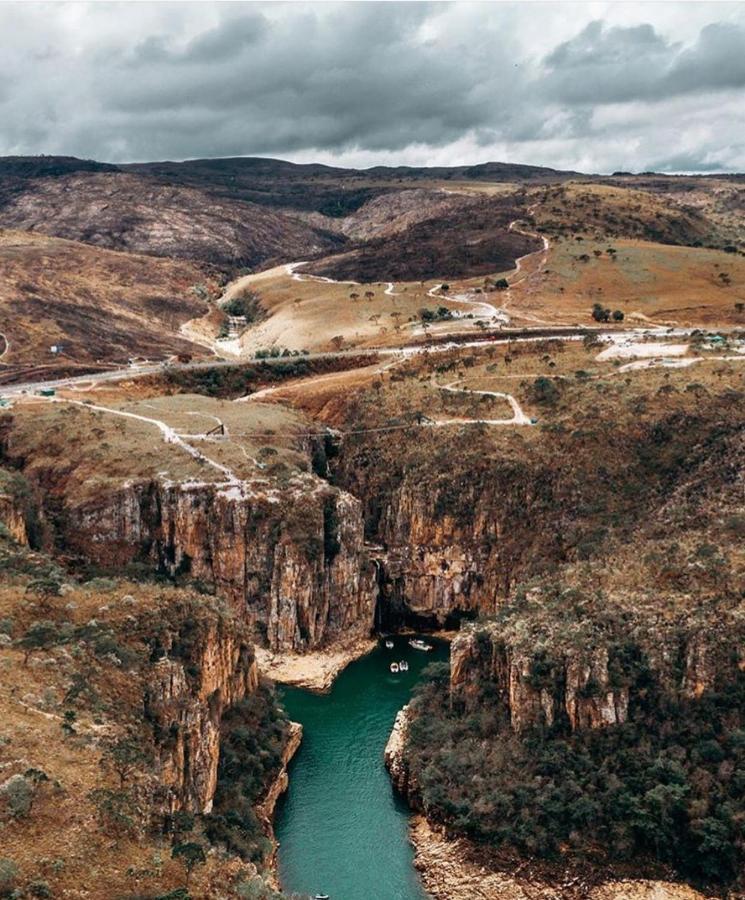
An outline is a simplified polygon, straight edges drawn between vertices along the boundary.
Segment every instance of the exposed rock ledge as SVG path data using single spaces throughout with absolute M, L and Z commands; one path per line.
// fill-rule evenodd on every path
M 411 803 L 413 792 L 409 790 L 407 767 L 404 760 L 404 750 L 408 720 L 408 705 L 406 705 L 397 713 L 393 727 L 384 751 L 384 761 L 390 775 L 393 784 L 397 791 L 407 798 Z
M 571 898 L 591 900 L 708 900 L 705 896 L 685 885 L 659 881 L 638 880 L 609 882 L 599 886 L 592 887 L 579 884 L 576 879 L 565 884 L 554 886 L 507 872 L 493 871 L 481 864 L 473 847 L 464 839 L 449 840 L 431 826 L 423 816 L 414 816 L 411 826 L 411 838 L 415 851 L 415 866 L 419 872 L 424 887 L 433 900 L 526 900 L 567 900 Z
M 286 652 L 282 653 L 275 653 L 265 648 L 255 647 L 255 653 L 261 672 L 274 681 L 318 692 L 325 692 L 329 691 L 336 677 L 348 664 L 372 651 L 377 644 L 377 640 L 363 638 L 350 643 L 323 650 L 312 651 L 302 654 Z
M 278 847 L 273 828 L 273 821 L 276 804 L 280 796 L 286 791 L 289 781 L 287 766 L 299 748 L 302 740 L 303 727 L 300 723 L 290 722 L 287 740 L 282 755 L 281 767 L 275 778 L 268 788 L 261 802 L 256 809 L 256 814 L 273 846 L 270 864 L 275 888 L 278 887 L 276 880 L 276 858 Z

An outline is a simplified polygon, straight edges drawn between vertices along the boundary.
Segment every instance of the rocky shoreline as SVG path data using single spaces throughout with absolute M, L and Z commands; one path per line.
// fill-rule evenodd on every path
M 464 838 L 449 839 L 420 815 L 416 815 L 411 821 L 410 836 L 415 852 L 415 865 L 425 889 L 433 900 L 537 900 L 626 900 L 710 900 L 687 885 L 661 881 L 641 880 L 613 881 L 593 886 L 585 884 L 578 878 L 570 878 L 555 886 L 529 876 L 528 863 L 518 867 L 514 872 L 494 870 L 479 860 L 479 850 Z
M 276 776 L 269 786 L 261 802 L 256 809 L 256 814 L 272 844 L 272 852 L 268 862 L 272 886 L 278 889 L 277 855 L 279 846 L 274 832 L 273 823 L 276 804 L 279 798 L 287 789 L 289 782 L 287 767 L 299 748 L 302 741 L 303 728 L 300 723 L 290 722 L 287 740 L 283 749 L 281 766 Z

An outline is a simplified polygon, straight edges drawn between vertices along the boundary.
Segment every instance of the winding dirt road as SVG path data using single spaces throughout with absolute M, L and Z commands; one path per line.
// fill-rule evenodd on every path
M 476 423 L 490 425 L 511 425 L 530 426 L 534 424 L 529 416 L 524 413 L 517 400 L 512 395 L 503 392 L 471 389 L 456 386 L 459 381 L 454 381 L 447 385 L 439 385 L 432 380 L 433 386 L 440 390 L 455 393 L 462 393 L 494 397 L 506 400 L 512 408 L 513 417 L 509 419 L 460 418 L 450 419 L 438 419 L 433 422 L 435 426 L 453 424 Z

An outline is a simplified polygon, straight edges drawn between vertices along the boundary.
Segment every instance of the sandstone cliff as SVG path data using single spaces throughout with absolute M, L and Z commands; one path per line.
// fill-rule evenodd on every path
M 303 728 L 301 724 L 294 722 L 290 722 L 288 736 L 282 754 L 280 770 L 277 775 L 267 789 L 256 811 L 257 816 L 272 846 L 272 853 L 269 861 L 271 870 L 276 873 L 278 844 L 275 836 L 273 824 L 275 808 L 280 796 L 287 790 L 289 783 L 289 777 L 287 767 L 297 752 L 302 741 Z M 278 886 L 275 874 L 274 883 Z
M 377 592 L 374 570 L 363 545 L 363 527 L 360 505 L 353 497 L 312 476 L 307 476 L 285 489 L 245 483 L 223 485 L 205 482 L 170 483 L 153 480 L 129 483 L 78 505 L 66 501 L 64 516 L 58 517 L 66 548 L 84 558 L 108 567 L 143 561 L 158 569 L 215 585 L 218 592 L 230 600 L 236 612 L 245 617 L 257 640 L 275 650 L 303 650 L 316 648 L 341 636 L 346 640 L 367 636 L 372 628 Z
M 736 611 L 718 610 L 720 620 L 702 631 L 687 619 L 671 623 L 651 625 L 640 610 L 638 631 L 616 632 L 606 624 L 590 623 L 592 612 L 587 611 L 588 636 L 594 624 L 604 635 L 580 640 L 574 634 L 570 643 L 552 634 L 549 624 L 542 620 L 533 632 L 527 625 L 529 615 L 514 627 L 518 617 L 511 618 L 507 610 L 500 621 L 465 627 L 451 644 L 450 694 L 453 705 L 467 711 L 479 708 L 486 688 L 515 733 L 532 726 L 563 726 L 572 731 L 621 724 L 628 720 L 630 707 L 648 693 L 651 684 L 673 699 L 698 697 L 730 679 L 744 666 L 741 615 Z
M 0 492 L 0 521 L 8 530 L 11 537 L 19 543 L 24 544 L 28 543 L 28 538 L 24 511 L 19 505 L 15 497 L 4 493 Z
M 6 527 L 11 537 L 20 544 L 27 545 L 29 541 L 27 521 L 28 515 L 28 487 L 23 478 L 19 475 L 0 468 L 0 523 Z
M 197 813 L 210 813 L 216 788 L 220 747 L 220 728 L 224 711 L 254 691 L 258 684 L 258 669 L 245 630 L 229 619 L 220 617 L 194 623 L 183 622 L 179 631 L 167 629 L 161 636 L 158 649 L 163 655 L 153 664 L 144 699 L 145 715 L 153 724 L 159 779 L 168 791 L 167 804 L 171 811 L 186 810 Z M 189 640 L 183 640 L 185 629 Z
M 410 803 L 414 804 L 416 791 L 410 783 L 408 770 L 405 758 L 405 748 L 408 719 L 408 704 L 397 713 L 395 721 L 384 751 L 384 761 L 390 775 L 393 784 L 397 791 L 408 798 Z
M 515 582 L 537 560 L 556 559 L 562 555 L 556 530 L 543 530 L 536 525 L 554 501 L 542 473 L 506 470 L 479 480 L 479 473 L 460 477 L 447 473 L 449 480 L 438 487 L 417 476 L 402 481 L 396 488 L 379 498 L 376 487 L 354 477 L 344 477 L 349 489 L 363 501 L 369 532 L 379 548 L 374 552 L 380 566 L 379 578 L 389 627 L 406 622 L 437 628 L 464 615 L 493 613 Z M 558 504 L 553 514 L 561 516 Z

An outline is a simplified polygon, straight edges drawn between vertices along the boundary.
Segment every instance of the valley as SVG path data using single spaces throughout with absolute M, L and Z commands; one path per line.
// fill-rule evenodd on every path
M 380 899 L 480 897 L 698 900 L 740 896 L 743 885 L 743 629 L 745 469 L 745 249 L 732 207 L 743 185 L 723 177 L 600 176 L 500 164 L 449 169 L 346 170 L 246 159 L 127 165 L 0 159 L 0 398 L 0 709 L 0 826 L 14 884 L 44 883 L 59 897 L 275 897 L 327 889 L 335 899 L 370 896 L 377 879 Z M 433 667 L 422 653 L 407 680 L 394 681 L 381 637 L 440 635 Z M 363 862 L 368 841 L 390 843 L 386 880 Z M 385 754 L 396 795 L 383 772 L 384 743 L 403 704 L 395 751 Z M 81 887 L 90 855 L 96 858 L 96 886 Z

